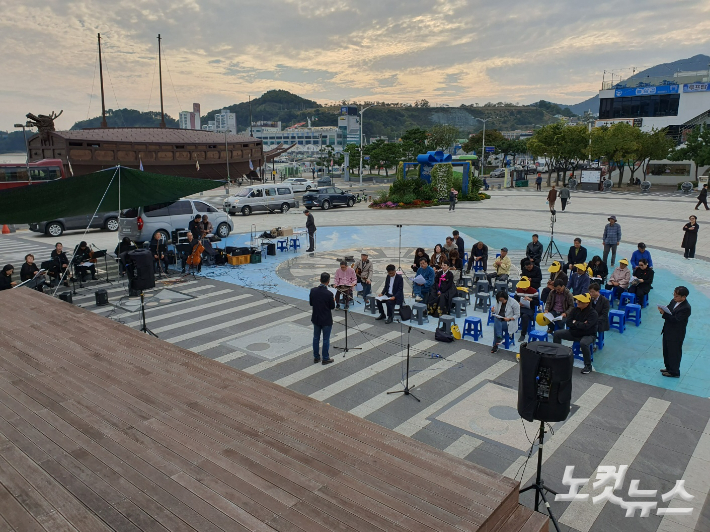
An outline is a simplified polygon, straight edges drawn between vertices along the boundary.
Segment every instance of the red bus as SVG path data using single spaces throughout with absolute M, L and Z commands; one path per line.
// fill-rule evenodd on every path
M 58 179 L 66 178 L 62 160 L 58 159 L 45 159 L 35 162 L 29 163 L 29 176 L 27 166 L 25 163 L 0 164 L 0 190 L 11 188 L 24 186 L 36 183 L 41 183 Z

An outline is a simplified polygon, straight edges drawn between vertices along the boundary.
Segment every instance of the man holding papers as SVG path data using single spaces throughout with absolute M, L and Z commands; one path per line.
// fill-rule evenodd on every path
M 553 342 L 560 345 L 562 340 L 568 340 L 574 342 L 579 342 L 584 360 L 584 367 L 580 373 L 587 374 L 592 371 L 591 356 L 590 345 L 595 341 L 598 323 L 598 316 L 591 304 L 591 298 L 589 294 L 581 294 L 573 297 L 577 302 L 577 306 L 571 310 L 567 319 L 567 324 L 570 329 L 560 329 L 554 332 Z
M 661 374 L 665 377 L 671 377 L 676 378 L 680 377 L 680 366 L 682 355 L 682 347 L 686 332 L 688 321 L 691 314 L 691 307 L 687 300 L 689 293 L 688 289 L 682 286 L 675 288 L 672 301 L 665 307 L 660 305 L 658 306 L 661 317 L 665 320 L 662 331 L 663 339 L 662 345 L 665 367 L 661 370 Z
M 330 338 L 333 322 L 332 315 L 332 311 L 335 307 L 334 294 L 329 290 L 328 285 L 331 276 L 325 272 L 321 274 L 319 286 L 311 289 L 309 299 L 310 305 L 313 307 L 311 320 L 314 326 L 313 351 L 314 363 L 320 362 L 321 358 L 319 350 L 319 345 L 321 333 L 323 337 L 322 364 L 326 365 L 334 362 L 329 356 L 329 348 Z
M 386 324 L 392 323 L 393 319 L 393 314 L 395 305 L 400 305 L 404 302 L 403 287 L 403 281 L 401 275 L 396 275 L 396 268 L 392 263 L 386 267 L 387 275 L 384 286 L 376 301 L 377 306 L 380 314 L 375 320 L 381 320 L 385 319 L 385 312 L 383 304 L 386 305 Z
M 434 282 L 435 277 L 435 273 L 429 264 L 429 259 L 423 256 L 419 262 L 420 266 L 416 272 L 416 276 L 413 280 L 413 292 L 417 302 L 426 300 L 430 289 Z

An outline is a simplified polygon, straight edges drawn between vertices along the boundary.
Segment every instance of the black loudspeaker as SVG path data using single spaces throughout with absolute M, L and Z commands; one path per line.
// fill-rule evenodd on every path
M 537 341 L 530 343 L 523 343 L 520 347 L 520 367 L 518 397 L 518 412 L 522 418 L 530 422 L 534 420 L 550 422 L 566 421 L 570 411 L 572 389 L 573 351 L 568 347 L 558 344 Z
M 276 254 L 276 246 L 277 245 L 269 243 L 271 244 L 267 244 L 267 255 L 271 256 L 275 256 Z
M 71 304 L 73 302 L 72 299 L 72 293 L 68 291 L 67 292 L 63 292 L 59 294 L 59 299 L 60 299 Z
M 108 294 L 106 290 L 104 289 L 100 289 L 95 292 L 96 305 L 99 306 L 104 306 L 108 304 L 109 302 Z
M 128 287 L 133 291 L 140 291 L 155 287 L 155 282 L 153 268 L 153 258 L 152 253 L 148 250 L 136 250 L 122 254 L 121 258 L 125 258 L 126 270 L 128 274 L 130 286 Z
M 234 255 L 236 250 L 238 249 L 237 247 L 233 246 L 226 246 L 225 249 L 225 253 L 228 255 Z

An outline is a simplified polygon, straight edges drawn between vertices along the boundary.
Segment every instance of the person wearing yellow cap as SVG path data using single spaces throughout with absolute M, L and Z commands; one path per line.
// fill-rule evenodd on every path
M 554 261 L 548 269 L 550 276 L 545 288 L 541 292 L 541 301 L 546 302 L 550 292 L 554 289 L 554 285 L 557 280 L 563 281 L 565 287 L 568 281 L 568 277 L 560 261 Z
M 520 304 L 521 325 L 519 343 L 524 341 L 528 332 L 530 321 L 534 318 L 535 310 L 539 305 L 538 290 L 532 286 L 531 281 L 528 277 L 523 276 L 516 286 L 516 293 L 515 298 Z
M 570 276 L 566 287 L 575 295 L 584 294 L 588 292 L 590 282 L 590 278 L 587 272 L 587 265 L 584 263 L 579 263 L 574 265 L 574 270 Z
M 579 342 L 584 361 L 584 367 L 580 373 L 587 374 L 592 371 L 591 356 L 590 345 L 595 341 L 598 322 L 598 316 L 594 308 L 590 305 L 591 299 L 590 294 L 580 294 L 573 297 L 578 304 L 570 312 L 567 318 L 567 323 L 568 329 L 560 329 L 554 332 L 553 339 L 554 343 L 561 344 L 562 340 L 568 340 L 574 342 Z
M 607 290 L 613 290 L 615 298 L 618 298 L 628 287 L 631 277 L 631 273 L 628 267 L 629 263 L 627 259 L 621 259 L 619 262 L 619 266 L 615 269 L 610 277 L 606 287 Z

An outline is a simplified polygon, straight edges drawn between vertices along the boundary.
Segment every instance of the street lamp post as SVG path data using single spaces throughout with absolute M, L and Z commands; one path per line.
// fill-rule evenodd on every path
M 363 119 L 363 115 L 364 111 L 374 106 L 371 105 L 362 109 L 359 111 L 360 117 L 360 158 L 359 173 L 360 185 L 362 188 L 363 181 L 362 177 L 363 167 L 363 142 L 364 134 Z
M 20 124 L 18 123 L 13 125 L 16 128 L 22 128 L 25 143 L 26 151 L 26 168 L 28 181 L 31 185 L 31 179 L 29 163 L 29 150 L 28 143 L 26 135 L 26 124 Z
M 475 119 L 480 121 L 483 122 L 482 146 L 481 163 L 480 174 L 478 175 L 482 176 L 483 174 L 483 169 L 485 154 L 485 138 L 486 122 L 489 120 L 493 119 L 493 117 L 491 117 L 487 119 L 483 119 L 476 117 L 474 117 Z

